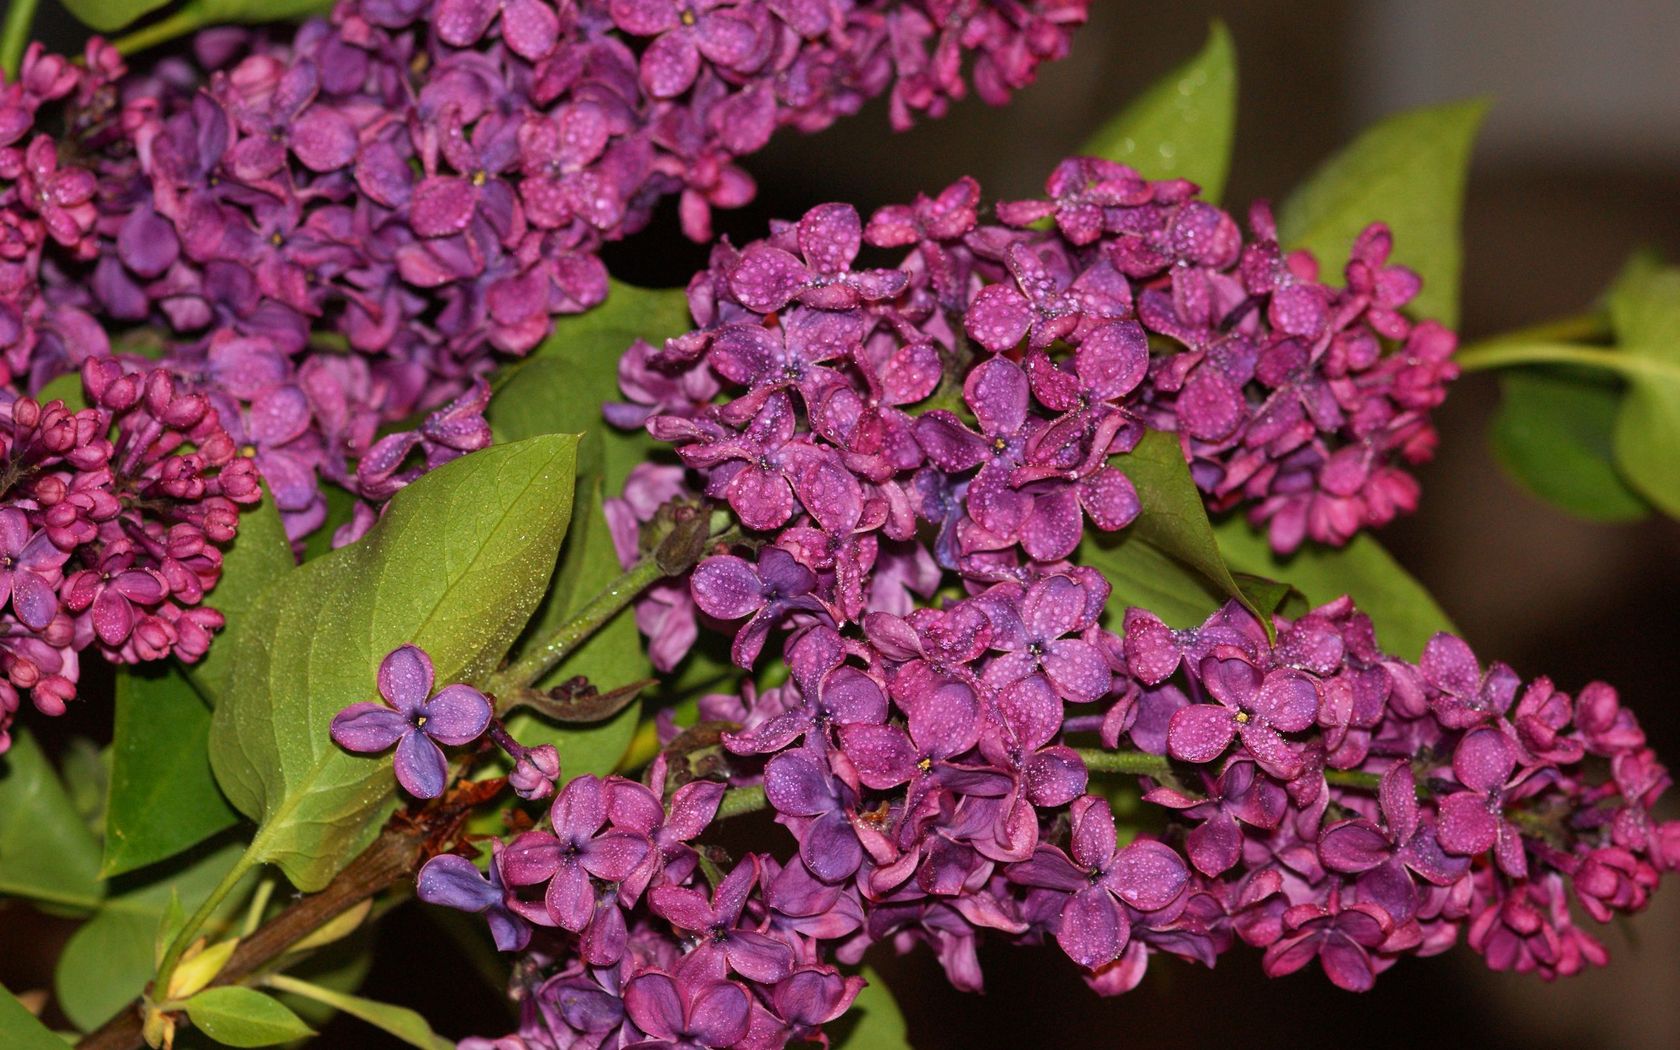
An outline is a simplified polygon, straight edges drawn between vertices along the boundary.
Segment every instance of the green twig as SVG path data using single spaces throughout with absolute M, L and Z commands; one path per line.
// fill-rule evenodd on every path
M 112 46 L 122 55 L 129 56 L 169 42 L 192 33 L 203 27 L 205 23 L 204 15 L 197 4 L 188 5 L 162 19 L 144 26 L 113 41 Z
M 1075 752 L 1090 772 L 1130 774 L 1149 776 L 1162 780 L 1175 776 L 1175 770 L 1169 758 L 1144 752 L 1079 748 Z M 1326 781 L 1333 785 L 1359 790 L 1376 790 L 1382 781 L 1379 774 L 1350 770 L 1326 769 L 1324 773 Z
M 2 27 L 0 25 L 0 66 L 4 71 L 7 81 L 16 82 L 22 57 L 27 45 L 31 31 L 38 0 L 9 0 Z
M 519 660 L 493 675 L 487 684 L 489 691 L 499 696 L 512 696 L 520 690 L 532 686 L 557 665 L 569 654 L 621 611 L 645 589 L 667 575 L 654 558 L 644 557 L 605 588 L 571 619 L 562 624 L 532 647 Z
M 716 819 L 725 819 L 765 809 L 769 805 L 763 786 L 730 789 L 725 793 L 716 813 Z
M 1626 353 L 1611 349 L 1565 343 L 1508 343 L 1500 341 L 1481 345 L 1456 355 L 1454 359 L 1466 372 L 1530 365 L 1568 365 L 1612 372 L 1626 376 L 1641 375 L 1657 375 L 1680 380 L 1680 366 L 1656 357 Z

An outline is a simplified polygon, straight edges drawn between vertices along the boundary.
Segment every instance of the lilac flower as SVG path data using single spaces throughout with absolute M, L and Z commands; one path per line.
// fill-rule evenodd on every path
M 1507 790 L 1515 785 L 1512 778 L 1517 764 L 1517 752 L 1503 731 L 1488 726 L 1470 731 L 1458 743 L 1453 755 L 1453 773 L 1464 789 L 1447 796 L 1440 801 L 1440 844 L 1449 854 L 1474 855 L 1493 849 L 1502 870 L 1515 879 L 1525 877 L 1528 868 L 1520 830 L 1502 814 Z
M 9 600 L 14 614 L 28 627 L 37 631 L 44 630 L 58 613 L 59 603 L 55 588 L 69 555 L 54 544 L 44 530 L 31 531 L 27 515 L 15 507 L 0 508 L 0 608 Z
M 1162 911 L 1182 899 L 1190 877 L 1182 860 L 1167 846 L 1144 839 L 1118 849 L 1113 813 L 1105 800 L 1086 795 L 1074 803 L 1071 858 L 1052 846 L 1040 846 L 1032 860 L 1011 871 L 1011 878 L 1029 885 L 1046 887 L 1068 895 L 1060 911 L 1057 940 L 1069 957 L 1090 971 L 1119 959 L 1131 934 L 1127 908 L 1146 913 Z
M 848 271 L 862 244 L 862 225 L 855 208 L 835 203 L 810 210 L 792 231 L 799 255 L 769 244 L 755 244 L 743 252 L 730 274 L 730 288 L 738 299 L 749 308 L 763 312 L 779 310 L 795 299 L 810 306 L 826 309 L 848 309 L 863 303 L 892 298 L 905 287 L 908 277 L 897 270 Z
M 698 938 L 701 943 L 695 952 L 723 958 L 730 968 L 749 980 L 769 984 L 785 979 L 792 972 L 793 954 L 788 944 L 774 937 L 738 926 L 750 892 L 759 875 L 757 859 L 750 856 L 738 865 L 718 884 L 709 902 L 701 891 L 683 887 L 667 886 L 654 888 L 649 896 L 650 907 L 680 930 Z
M 680 967 L 675 978 L 661 971 L 649 971 L 632 978 L 624 988 L 624 1007 L 636 1026 L 652 1038 L 631 1045 L 646 1050 L 669 1048 L 673 1050 L 703 1050 L 736 1045 L 747 1033 L 752 999 L 739 983 L 706 977 L 701 967 Z
M 852 875 L 863 860 L 863 849 L 851 824 L 850 813 L 855 807 L 859 789 L 855 782 L 849 785 L 832 777 L 808 754 L 790 751 L 778 755 L 767 764 L 764 776 L 766 793 L 771 805 L 785 818 L 790 818 L 799 840 L 800 857 L 813 874 L 827 882 L 837 882 Z
M 433 857 L 422 866 L 416 880 L 416 895 L 425 902 L 469 912 L 486 914 L 496 947 L 502 951 L 519 951 L 530 941 L 531 927 L 508 907 L 498 863 L 499 845 L 490 861 L 487 878 L 466 858 L 453 854 L 441 854 Z
M 816 577 L 781 548 L 769 547 L 760 550 L 756 566 L 734 555 L 717 555 L 697 565 L 690 584 L 694 599 L 704 613 L 724 621 L 752 617 L 738 631 L 731 651 L 738 666 L 751 667 L 771 630 L 792 611 L 821 612 L 824 607 L 820 599 L 810 593 L 816 586 Z
M 556 925 L 573 932 L 583 932 L 596 918 L 596 894 L 591 878 L 614 884 L 628 879 L 642 862 L 651 846 L 643 835 L 614 827 L 606 831 L 609 813 L 607 789 L 598 777 L 586 775 L 572 779 L 555 798 L 549 813 L 553 832 L 528 831 L 509 844 L 501 855 L 502 877 L 512 886 L 546 885 L 542 906 L 534 907 L 516 899 L 509 904 L 522 917 L 543 925 Z
M 1302 770 L 1302 757 L 1280 734 L 1303 730 L 1312 724 L 1319 704 L 1316 684 L 1309 677 L 1287 668 L 1264 672 L 1239 651 L 1217 650 L 1202 663 L 1203 682 L 1218 704 L 1192 704 L 1173 715 L 1168 738 L 1169 749 L 1174 757 L 1193 762 L 1210 762 L 1226 750 L 1234 736 L 1240 736 L 1245 747 L 1265 771 L 1288 781 Z
M 1112 678 L 1106 659 L 1093 644 L 1078 638 L 1065 637 L 1092 627 L 1103 610 L 1109 591 L 1108 583 L 1095 572 L 1076 575 L 1049 575 L 1035 582 L 1022 594 L 1019 588 L 1005 583 L 976 597 L 992 621 L 991 647 L 1005 653 L 989 662 L 984 677 L 988 685 L 999 689 L 1028 675 L 1043 674 L 1060 698 L 1075 703 L 1091 702 L 1108 693 Z
M 1300 969 L 1317 957 L 1331 982 L 1347 991 L 1369 991 L 1378 968 L 1371 951 L 1383 945 L 1394 925 L 1388 914 L 1377 906 L 1359 903 L 1340 907 L 1332 897 L 1330 905 L 1304 904 L 1289 908 L 1283 915 L 1284 937 L 1267 948 L 1263 965 L 1268 976 L 1282 976 Z
M 336 714 L 330 727 L 333 740 L 347 750 L 369 754 L 396 747 L 394 770 L 404 789 L 417 798 L 438 798 L 447 783 L 447 765 L 439 744 L 462 745 L 479 738 L 489 726 L 492 706 L 482 693 L 465 684 L 453 684 L 433 693 L 434 671 L 429 655 L 415 645 L 403 644 L 382 659 L 378 674 L 378 691 L 387 703 L 359 702 Z
M 1186 852 L 1192 864 L 1204 875 L 1215 878 L 1230 870 L 1241 858 L 1244 835 L 1239 822 L 1264 832 L 1277 828 L 1285 818 L 1288 808 L 1288 798 L 1283 786 L 1261 774 L 1255 763 L 1247 761 L 1232 761 L 1226 765 L 1206 799 L 1196 799 L 1167 787 L 1157 787 L 1145 794 L 1145 800 L 1180 811 L 1184 817 L 1201 821 L 1186 836 Z

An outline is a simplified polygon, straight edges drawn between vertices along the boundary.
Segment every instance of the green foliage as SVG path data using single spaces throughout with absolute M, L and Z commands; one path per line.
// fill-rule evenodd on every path
M 1649 516 L 1651 508 L 1629 485 L 1616 468 L 1614 449 L 1615 422 L 1623 398 L 1623 384 L 1613 377 L 1586 370 L 1518 369 L 1500 376 L 1501 402 L 1488 435 L 1500 464 L 1520 483 L 1538 497 L 1578 516 L 1598 521 L 1633 521 Z
M 1393 116 L 1375 125 L 1323 165 L 1287 199 L 1278 214 L 1280 239 L 1285 247 L 1311 249 L 1332 277 L 1342 265 L 1355 238 L 1372 221 L 1386 222 L 1394 234 L 1393 261 L 1410 267 L 1423 277 L 1423 289 L 1410 308 L 1417 316 L 1435 318 L 1450 326 L 1457 322 L 1462 254 L 1460 225 L 1465 185 L 1475 133 L 1488 107 L 1480 100 L 1424 108 Z
M 183 1005 L 192 1023 L 218 1042 L 232 1047 L 256 1047 L 273 1045 L 313 1035 L 313 1031 L 287 1007 L 273 998 L 249 988 L 225 986 L 207 989 L 188 999 Z
M 1214 21 L 1203 50 L 1150 88 L 1086 142 L 1079 152 L 1128 164 L 1150 179 L 1185 178 L 1200 185 L 1206 200 L 1219 201 L 1229 170 L 1236 121 L 1237 67 L 1231 36 L 1222 22 Z
M 107 33 L 123 28 L 141 17 L 168 4 L 171 0 L 61 0 L 64 7 L 78 20 L 96 32 Z
M 182 672 L 171 663 L 119 670 L 117 677 L 112 776 L 106 814 L 102 876 L 110 877 L 171 856 L 238 822 L 238 816 L 216 787 L 207 752 L 212 713 Z
M 240 857 L 242 844 L 233 842 L 192 854 L 149 871 L 112 880 L 100 909 L 72 935 L 57 963 L 54 990 L 60 1006 L 71 1022 L 84 1031 L 97 1027 L 136 996 L 155 971 L 160 931 L 180 923 L 183 910 L 195 910 Z M 232 893 L 217 914 L 224 919 L 237 907 L 243 893 Z M 214 917 L 211 930 L 219 926 Z
M 1288 588 L 1281 591 L 1269 580 L 1254 580 L 1246 587 L 1231 572 L 1221 552 L 1198 490 L 1191 478 L 1175 434 L 1150 430 L 1131 453 L 1111 460 L 1131 478 L 1142 506 L 1138 519 L 1119 533 L 1102 533 L 1088 526 L 1076 562 L 1101 570 L 1113 587 L 1108 609 L 1116 618 L 1129 606 L 1145 607 L 1174 627 L 1185 627 L 1200 623 L 1227 600 L 1235 597 L 1269 624 L 1269 615 Z
M 541 598 L 571 517 L 577 436 L 555 435 L 485 449 L 447 464 L 396 494 L 382 519 L 361 542 L 293 568 L 266 591 L 222 643 L 233 647 L 233 688 L 216 710 L 210 740 L 212 765 L 219 783 L 238 809 L 261 822 L 249 858 L 278 864 L 301 890 L 317 890 L 372 838 L 394 801 L 390 757 L 355 756 L 336 747 L 326 732 L 333 716 L 350 703 L 374 697 L 378 664 L 390 650 L 409 642 L 429 651 L 440 683 L 475 680 L 495 667 Z
M 1367 533 L 1361 533 L 1344 547 L 1336 548 L 1307 544 L 1286 558 L 1273 553 L 1265 537 L 1239 516 L 1232 516 L 1215 526 L 1220 551 L 1232 569 L 1288 582 L 1314 607 L 1348 594 L 1375 625 L 1378 640 L 1385 650 L 1416 661 L 1429 638 L 1439 631 L 1458 632 L 1428 591 Z
M 65 1050 L 66 1043 L 47 1028 L 4 988 L 0 988 L 0 1044 L 11 1050 Z
M 44 753 L 29 733 L 14 726 L 11 746 L 0 758 L 0 895 L 25 897 L 50 906 L 84 913 L 98 908 L 105 891 L 99 880 L 100 848 Z

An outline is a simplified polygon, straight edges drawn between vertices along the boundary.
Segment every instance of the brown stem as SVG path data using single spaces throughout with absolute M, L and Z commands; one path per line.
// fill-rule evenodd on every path
M 221 972 L 210 982 L 211 986 L 234 984 L 274 961 L 295 943 L 336 916 L 414 872 L 428 828 L 418 823 L 406 823 L 387 829 L 319 892 L 302 898 L 240 942 Z M 143 1005 L 138 1000 L 77 1043 L 76 1050 L 139 1050 L 145 1045 L 142 1037 Z

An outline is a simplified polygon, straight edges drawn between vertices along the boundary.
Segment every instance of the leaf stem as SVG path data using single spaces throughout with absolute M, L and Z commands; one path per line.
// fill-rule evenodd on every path
M 32 27 L 38 0 L 9 0 L 3 25 L 0 29 L 0 66 L 8 81 L 15 82 Z
M 1133 774 L 1165 779 L 1176 774 L 1171 761 L 1166 757 L 1138 751 L 1075 748 L 1075 752 L 1091 772 Z M 1379 774 L 1350 770 L 1326 769 L 1324 773 L 1326 781 L 1333 785 L 1358 790 L 1377 790 L 1382 779 Z
M 257 863 L 254 849 L 248 848 L 233 865 L 207 897 L 185 922 L 169 945 L 159 965 L 153 988 L 158 993 L 166 994 L 181 957 L 200 929 L 244 876 Z

